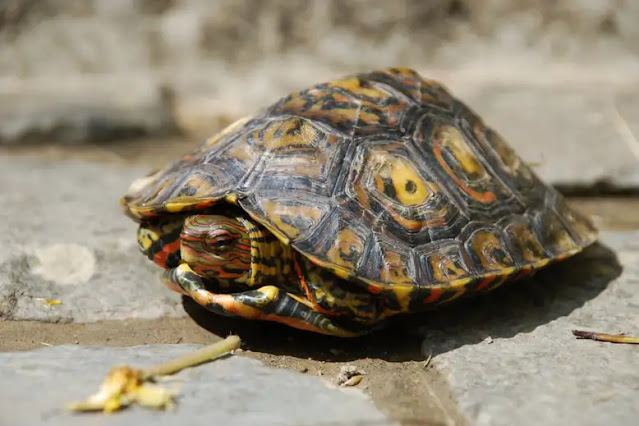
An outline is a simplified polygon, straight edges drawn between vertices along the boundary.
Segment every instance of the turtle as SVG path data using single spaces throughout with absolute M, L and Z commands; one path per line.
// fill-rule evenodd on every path
M 165 270 L 161 278 L 168 287 L 187 296 L 214 313 L 251 319 L 273 321 L 304 330 L 340 337 L 360 336 L 383 326 L 390 317 L 426 311 L 470 295 L 488 292 L 505 283 L 529 276 L 547 265 L 576 254 L 597 240 L 597 231 L 589 219 L 571 207 L 557 190 L 542 181 L 497 132 L 443 85 L 403 66 L 351 74 L 288 94 L 267 107 L 232 124 L 174 162 L 134 182 L 120 201 L 124 213 L 139 223 L 137 238 L 141 252 Z

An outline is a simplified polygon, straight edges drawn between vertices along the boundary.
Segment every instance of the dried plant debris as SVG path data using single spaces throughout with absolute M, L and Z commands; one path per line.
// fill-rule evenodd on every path
M 365 373 L 359 370 L 356 366 L 352 365 L 346 365 L 341 367 L 339 372 L 336 377 L 336 383 L 340 386 L 355 386 L 361 382 L 362 377 Z
M 614 335 L 601 333 L 597 332 L 593 332 L 577 330 L 572 330 L 573 335 L 574 335 L 579 339 L 587 339 L 599 341 L 604 342 L 616 343 L 635 344 L 639 344 L 639 337 L 633 336 L 628 336 L 624 334 L 618 334 Z
M 184 369 L 202 364 L 239 348 L 241 342 L 238 336 L 230 336 L 221 341 L 163 364 L 143 370 L 133 368 L 125 365 L 112 368 L 97 392 L 83 401 L 72 403 L 67 408 L 72 411 L 101 411 L 105 413 L 112 413 L 135 403 L 149 408 L 162 409 L 174 409 L 176 392 L 150 383 L 159 377 L 174 374 Z

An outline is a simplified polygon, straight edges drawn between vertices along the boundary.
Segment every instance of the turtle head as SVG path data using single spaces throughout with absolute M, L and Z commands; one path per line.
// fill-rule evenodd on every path
M 185 219 L 180 238 L 180 245 L 181 257 L 197 274 L 225 281 L 234 280 L 245 276 L 251 267 L 251 239 L 249 234 L 254 225 L 246 218 L 241 216 L 236 217 L 220 215 L 193 215 Z

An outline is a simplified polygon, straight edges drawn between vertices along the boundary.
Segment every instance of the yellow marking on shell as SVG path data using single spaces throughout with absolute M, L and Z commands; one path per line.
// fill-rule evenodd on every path
M 317 130 L 307 121 L 299 119 L 290 119 L 282 122 L 269 125 L 263 133 L 263 137 L 260 141 L 263 147 L 270 150 L 284 148 L 297 145 L 305 145 L 314 150 L 315 148 L 314 142 L 318 134 Z
M 306 253 L 303 255 L 308 259 L 314 264 L 320 267 L 330 271 L 340 278 L 345 279 L 350 279 L 353 275 L 353 270 L 334 264 L 331 260 L 327 260 L 321 259 L 316 256 Z
M 283 233 L 287 236 L 286 240 L 290 239 L 294 239 L 299 236 L 300 230 L 294 226 L 288 223 L 284 220 L 287 216 L 291 218 L 298 217 L 302 217 L 307 220 L 311 219 L 315 224 L 321 219 L 323 212 L 320 208 L 311 206 L 292 206 L 268 200 L 261 203 L 266 216 L 273 225 L 277 227 L 280 231 L 279 234 Z
M 508 225 L 507 232 L 509 236 L 517 245 L 522 255 L 523 259 L 526 263 L 532 263 L 536 262 L 540 259 L 545 258 L 544 250 L 541 244 L 537 239 L 528 225 L 524 223 L 517 223 L 509 226 Z
M 188 197 L 191 200 L 183 200 L 179 198 L 174 199 L 164 204 L 166 211 L 170 213 L 176 213 L 181 211 L 186 207 L 190 206 L 193 204 L 193 200 Z
M 328 87 L 336 87 L 344 89 L 351 92 L 351 93 L 371 98 L 378 98 L 378 99 L 387 97 L 388 95 L 382 91 L 373 87 L 362 87 L 360 78 L 354 77 L 345 79 L 337 80 L 328 83 Z
M 514 265 L 514 261 L 507 252 L 501 241 L 493 232 L 485 231 L 480 231 L 473 234 L 471 245 L 473 252 L 477 254 L 483 267 L 488 270 L 498 269 L 501 274 L 506 274 L 510 270 L 515 268 L 508 268 L 509 266 Z M 492 255 L 492 250 L 500 250 L 504 253 L 503 262 L 501 262 Z
M 385 153 L 376 153 L 376 159 L 382 163 L 375 178 L 379 192 L 384 192 L 384 184 L 382 179 L 386 178 L 391 180 L 398 200 L 404 205 L 409 206 L 414 206 L 422 204 L 430 197 L 432 193 L 439 192 L 439 188 L 437 184 L 425 181 L 415 168 L 413 164 L 401 157 L 392 157 L 384 156 Z
M 386 74 L 394 76 L 400 75 L 404 77 L 413 78 L 414 78 L 418 77 L 417 73 L 412 69 L 408 67 L 397 66 L 399 67 L 395 67 L 387 69 L 383 71 Z
M 409 312 L 410 304 L 410 296 L 414 291 L 414 287 L 410 286 L 400 285 L 402 286 L 393 286 L 392 289 L 396 296 L 399 307 L 399 312 Z
M 346 109 L 342 108 L 337 108 L 330 110 L 330 116 L 336 115 L 349 121 L 353 122 L 358 121 L 358 123 L 375 124 L 379 124 L 379 118 L 376 114 L 368 112 L 355 108 Z
M 337 265 L 348 267 L 352 272 L 357 265 L 347 258 L 350 256 L 354 256 L 356 262 L 359 258 L 358 254 L 363 253 L 364 245 L 364 241 L 361 240 L 358 235 L 348 228 L 345 228 L 340 230 L 335 240 L 327 252 L 327 258 Z
M 384 264 L 380 273 L 380 278 L 382 282 L 395 284 L 406 283 L 414 283 L 414 281 L 407 273 L 407 266 L 399 253 L 388 251 L 384 255 Z
M 547 258 L 539 260 L 533 264 L 533 269 L 539 269 L 550 263 L 553 260 L 550 258 Z
M 178 213 L 182 211 L 195 205 L 200 204 L 206 202 L 201 198 L 196 197 L 198 196 L 184 196 L 182 197 L 177 197 L 168 201 L 164 203 L 164 207 L 167 212 L 172 213 Z M 207 201 L 213 204 L 215 200 L 211 199 Z
M 284 244 L 287 245 L 290 243 L 290 239 L 283 233 L 273 225 L 261 219 L 250 213 L 248 214 L 257 221 L 263 226 Z
M 287 101 L 286 108 L 294 110 L 303 110 L 306 115 L 310 117 L 323 117 L 334 120 L 336 118 L 353 122 L 357 120 L 359 123 L 374 124 L 379 124 L 379 118 L 375 113 L 367 112 L 354 106 L 353 108 L 338 108 L 322 109 L 323 102 L 319 100 L 313 103 L 310 108 L 306 108 L 306 100 L 301 98 L 299 94 L 295 94 Z M 380 92 L 374 91 L 379 94 L 376 97 L 383 97 L 388 95 L 382 94 L 380 96 Z M 368 102 L 362 101 L 363 105 Z M 320 92 L 317 96 L 324 94 Z M 372 104 L 370 106 L 376 106 Z
M 461 132 L 455 126 L 445 126 L 438 130 L 438 138 L 441 142 L 441 145 L 449 149 L 464 171 L 468 175 L 476 175 L 483 176 L 487 175 L 486 171 L 482 165 L 478 161 L 476 156 L 466 142 Z
M 252 116 L 247 116 L 237 120 L 229 125 L 216 135 L 211 138 L 206 142 L 206 146 L 211 147 L 216 144 L 225 136 L 237 130 L 247 123 L 247 122 L 253 118 Z
M 433 277 L 436 281 L 441 283 L 452 282 L 464 276 L 468 276 L 469 272 L 455 262 L 453 258 L 445 254 L 436 252 L 428 255 L 428 261 L 431 266 L 431 269 L 433 273 Z
M 334 274 L 340 278 L 344 279 L 348 279 L 353 276 L 353 271 L 350 269 L 333 265 L 329 265 L 331 266 L 327 266 L 327 269 L 331 270 Z
M 237 205 L 237 194 L 233 193 L 232 193 L 225 195 L 225 201 L 232 204 Z

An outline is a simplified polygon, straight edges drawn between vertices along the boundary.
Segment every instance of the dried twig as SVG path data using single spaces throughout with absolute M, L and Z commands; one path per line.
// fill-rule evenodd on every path
M 238 336 L 230 336 L 225 339 L 203 348 L 193 353 L 188 354 L 171 361 L 143 370 L 135 369 L 128 366 L 117 366 L 111 369 L 99 390 L 84 401 L 72 403 L 67 408 L 72 411 L 102 411 L 106 413 L 111 413 L 136 402 L 147 407 L 163 409 L 171 409 L 174 405 L 174 392 L 152 384 L 145 383 L 157 377 L 173 374 L 183 369 L 199 365 L 230 352 L 235 349 L 239 348 L 241 342 Z
M 635 344 L 639 344 L 639 337 L 632 336 L 628 336 L 621 334 L 615 335 L 607 334 L 596 332 L 592 332 L 577 330 L 572 330 L 573 335 L 574 335 L 579 339 L 587 339 L 599 341 L 603 342 L 618 343 Z

